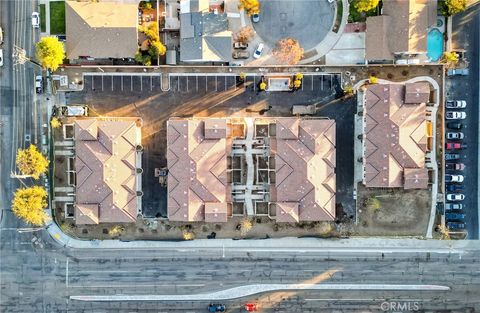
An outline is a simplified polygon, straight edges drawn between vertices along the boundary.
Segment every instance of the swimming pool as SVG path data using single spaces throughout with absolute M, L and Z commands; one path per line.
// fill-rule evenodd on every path
M 438 61 L 441 57 L 443 55 L 444 43 L 443 35 L 437 28 L 433 28 L 428 32 L 427 37 L 427 56 L 434 62 Z

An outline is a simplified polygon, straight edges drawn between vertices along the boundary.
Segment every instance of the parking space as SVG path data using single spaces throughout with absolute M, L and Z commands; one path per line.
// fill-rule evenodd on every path
M 245 78 L 245 84 L 240 84 L 240 75 L 232 74 L 204 75 L 189 74 L 185 75 L 169 75 L 169 85 L 162 86 L 162 79 L 161 74 L 149 75 L 138 74 L 132 75 L 115 75 L 107 74 L 97 75 L 86 75 L 84 78 L 84 91 L 89 92 L 101 92 L 112 91 L 125 93 L 138 92 L 162 92 L 183 93 L 222 92 L 230 89 L 245 88 L 251 87 L 254 92 L 258 91 L 258 85 L 262 78 L 262 74 L 247 74 Z M 303 83 L 299 91 L 333 91 L 335 88 L 335 81 L 340 80 L 340 74 L 304 74 Z
M 305 73 L 303 80 L 303 87 L 296 91 L 288 92 L 261 92 L 258 88 L 262 74 L 247 74 L 243 81 L 235 74 L 215 75 L 172 75 L 167 79 L 162 79 L 162 75 L 85 75 L 83 91 L 66 93 L 67 104 L 84 103 L 90 107 L 92 113 L 104 116 L 140 116 L 143 120 L 142 134 L 144 179 L 143 190 L 143 207 L 148 216 L 166 216 L 166 192 L 160 188 L 158 178 L 154 176 L 155 170 L 166 166 L 166 121 L 171 117 L 212 116 L 254 116 L 258 115 L 273 116 L 290 116 L 292 105 L 301 105 L 316 104 L 319 108 L 319 115 L 337 119 L 337 138 L 343 142 L 353 141 L 353 110 L 355 106 L 338 99 L 342 94 L 340 76 L 336 74 Z M 348 216 L 354 207 L 346 199 L 351 198 L 353 177 L 353 161 L 345 160 L 336 164 L 345 164 L 349 168 L 338 170 L 338 198 L 342 202 L 340 206 L 344 208 L 350 208 Z M 353 158 L 353 144 L 340 147 L 342 158 Z
M 465 137 L 461 140 L 446 140 L 447 143 L 460 143 L 464 145 L 463 149 L 455 150 L 446 150 L 445 153 L 455 154 L 459 154 L 459 160 L 447 161 L 445 163 L 462 163 L 465 167 L 464 171 L 446 169 L 446 175 L 463 175 L 464 179 L 463 183 L 447 184 L 447 186 L 458 185 L 461 189 L 454 191 L 446 191 L 447 194 L 461 193 L 466 197 L 463 201 L 450 201 L 446 200 L 446 203 L 455 203 L 462 204 L 462 211 L 453 211 L 451 212 L 465 214 L 465 219 L 447 219 L 447 222 L 464 222 L 469 239 L 478 239 L 478 207 L 477 190 L 478 178 L 477 174 L 478 168 L 478 102 L 475 102 L 475 98 L 469 87 L 471 78 L 458 76 L 447 79 L 447 100 L 466 100 L 466 108 L 450 109 L 446 109 L 446 113 L 454 111 L 466 113 L 466 118 L 457 120 L 446 120 L 447 123 L 452 122 L 461 123 L 461 130 L 452 129 L 447 127 L 445 132 L 461 132 Z M 450 229 L 453 231 L 460 231 L 457 229 Z

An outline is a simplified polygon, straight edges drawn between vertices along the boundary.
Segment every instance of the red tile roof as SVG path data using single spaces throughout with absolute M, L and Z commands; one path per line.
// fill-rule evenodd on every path
M 277 118 L 276 131 L 276 141 L 273 145 L 276 149 L 275 161 L 276 165 L 276 183 L 277 219 L 287 221 L 298 219 L 298 221 L 310 221 L 331 220 L 335 219 L 335 166 L 336 162 L 335 147 L 335 122 L 330 120 L 287 118 Z M 294 208 L 293 203 L 298 203 L 298 211 Z
M 135 119 L 102 120 L 93 118 L 75 120 L 75 148 L 76 156 L 75 160 L 76 180 L 76 204 L 75 215 L 77 224 L 117 223 L 122 222 L 135 222 L 138 212 L 137 202 L 136 163 L 136 146 L 140 144 L 140 129 Z
M 425 169 L 425 154 L 427 146 L 426 103 L 407 104 L 404 102 L 405 96 L 405 86 L 398 84 L 383 85 L 379 84 L 368 86 L 366 92 L 364 142 L 364 184 L 368 187 L 405 187 L 404 168 L 417 169 Z M 417 188 L 427 188 L 427 182 L 422 179 Z M 416 84 L 409 87 L 415 90 L 424 88 L 423 84 Z M 419 100 L 426 100 L 422 95 Z
M 212 218 L 212 215 L 206 216 L 205 205 L 209 203 L 209 209 L 220 208 L 219 204 L 224 203 L 230 198 L 227 194 L 227 185 L 226 178 L 228 142 L 227 137 L 226 121 L 222 119 L 202 120 L 198 119 L 180 120 L 171 119 L 167 123 L 167 161 L 169 170 L 168 181 L 168 218 L 173 221 L 201 221 Z M 208 214 L 213 213 L 208 210 Z

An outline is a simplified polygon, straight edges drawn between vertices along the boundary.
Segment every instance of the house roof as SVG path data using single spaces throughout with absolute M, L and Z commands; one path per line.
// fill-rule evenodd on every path
M 393 54 L 397 52 L 417 52 L 422 53 L 427 51 L 427 35 L 429 26 L 436 25 L 437 5 L 437 1 L 433 0 L 390 0 L 383 2 L 383 16 L 367 17 L 366 42 L 366 55 L 368 60 L 393 60 L 394 56 Z
M 76 120 L 74 125 L 75 139 L 76 198 L 75 215 L 77 224 L 88 224 L 126 222 L 135 222 L 138 212 L 136 193 L 137 189 L 136 172 L 136 147 L 140 142 L 140 129 L 137 125 L 135 119 L 105 120 L 87 118 Z
M 180 14 L 181 29 L 180 30 L 180 60 L 186 62 L 205 61 L 227 62 L 231 60 L 232 42 L 232 32 L 228 30 L 228 20 L 226 14 L 220 14 L 196 12 L 189 12 L 191 13 Z
M 335 135 L 335 122 L 331 120 L 287 118 L 276 118 L 276 139 L 273 145 L 276 152 L 275 157 L 276 184 L 277 218 L 289 220 L 296 219 L 297 213 L 299 221 L 310 221 L 331 220 L 335 219 L 335 203 L 336 181 L 335 168 L 336 164 Z M 291 204 L 298 203 L 298 213 Z
M 428 103 L 430 98 L 430 86 L 428 82 L 418 82 L 416 83 L 409 83 L 405 84 L 405 97 L 404 102 L 407 104 L 424 103 Z
M 428 185 L 429 178 L 428 174 L 428 170 L 425 168 L 405 168 L 404 171 L 404 189 L 413 189 L 426 188 Z
M 275 217 L 277 222 L 285 222 L 298 223 L 299 221 L 299 203 L 297 202 L 277 202 L 276 205 L 276 215 Z
M 207 202 L 206 204 L 205 202 L 205 221 L 208 222 L 227 222 L 228 212 L 228 205 L 226 202 L 220 203 L 211 203 Z
M 404 102 L 405 96 L 405 86 L 400 84 L 378 84 L 369 86 L 366 91 L 365 116 L 364 153 L 364 184 L 368 187 L 405 187 L 404 174 L 404 169 L 425 169 L 425 154 L 427 147 L 426 103 L 408 104 Z M 417 184 L 418 188 L 427 188 L 426 182 L 421 184 Z M 424 88 L 420 84 L 412 88 Z M 408 174 L 413 173 L 409 170 Z
M 65 1 L 66 35 L 68 39 L 66 42 L 66 55 L 68 59 L 77 59 L 81 56 L 88 56 L 96 58 L 111 58 L 133 57 L 138 47 L 137 37 L 138 11 L 138 3 L 111 2 L 107 1 L 95 2 L 91 2 Z
M 225 123 L 219 119 L 211 123 L 200 119 L 178 120 L 170 119 L 167 123 L 167 161 L 169 170 L 168 181 L 168 216 L 171 221 L 201 221 L 211 217 L 206 217 L 205 206 L 207 202 L 211 207 L 216 203 L 224 203 L 229 200 L 226 175 L 227 165 L 227 152 L 229 148 L 229 141 L 225 136 L 221 137 L 218 132 L 212 139 L 205 138 L 205 131 L 211 129 L 211 124 L 223 125 Z M 222 134 L 227 135 L 227 131 Z

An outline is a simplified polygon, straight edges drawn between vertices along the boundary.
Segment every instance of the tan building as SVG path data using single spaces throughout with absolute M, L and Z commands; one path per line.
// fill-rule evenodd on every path
M 195 118 L 191 119 L 171 119 L 167 122 L 168 204 L 168 218 L 173 221 L 193 221 L 226 222 L 230 216 L 268 216 L 280 222 L 291 222 L 333 220 L 335 216 L 335 122 L 331 120 L 317 119 L 282 118 Z
M 364 127 L 363 146 L 364 177 L 363 182 L 366 187 L 395 187 L 407 189 L 420 188 L 427 188 L 429 180 L 428 171 L 425 167 L 429 136 L 426 105 L 429 101 L 430 95 L 430 87 L 427 82 L 407 84 L 378 84 L 368 86 L 364 94 Z
M 437 0 L 389 0 L 383 2 L 383 13 L 379 16 L 368 17 L 366 24 L 366 60 L 371 61 L 394 60 L 395 54 L 408 53 L 426 53 L 427 49 L 427 36 L 429 27 L 436 25 L 437 11 Z
M 84 2 L 72 1 L 65 1 L 66 37 L 66 58 L 72 60 L 78 59 L 81 57 L 88 57 L 101 59 L 110 58 L 133 58 L 138 48 L 137 30 L 138 20 L 138 2 L 105 1 L 97 2 L 88 1 Z
M 141 156 L 139 149 L 141 142 L 141 120 L 134 118 L 124 118 L 106 119 L 87 118 L 76 120 L 74 124 L 76 186 L 75 191 L 75 224 L 123 223 L 128 222 L 135 222 L 141 207 L 141 169 Z

